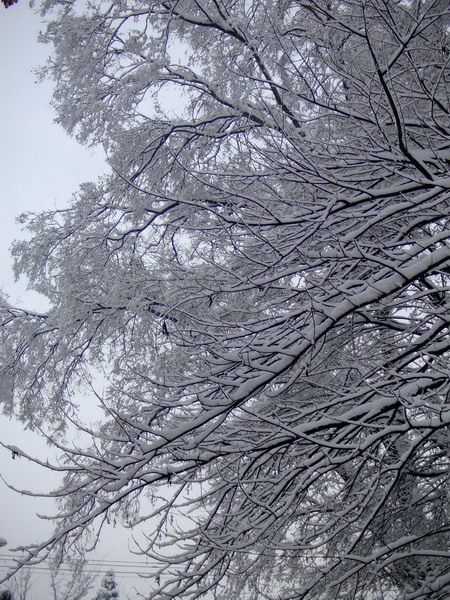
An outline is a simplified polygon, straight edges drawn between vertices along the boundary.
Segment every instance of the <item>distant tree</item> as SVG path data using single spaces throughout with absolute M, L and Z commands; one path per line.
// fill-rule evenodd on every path
M 62 557 L 58 557 L 61 559 L 56 559 L 50 562 L 50 581 L 52 600 L 80 600 L 85 597 L 92 587 L 97 576 L 97 572 L 91 568 L 88 568 L 85 560 L 79 557 L 74 560 L 63 562 Z
M 116 600 L 119 598 L 119 594 L 115 578 L 114 572 L 111 570 L 107 572 L 102 581 L 101 586 L 94 600 Z
M 96 184 L 84 184 L 68 208 L 23 217 L 31 237 L 13 247 L 16 272 L 48 299 L 49 310 L 35 311 L 1 302 L 0 395 L 5 411 L 46 434 L 64 456 L 52 467 L 65 475 L 61 488 L 52 494 L 61 503 L 53 537 L 29 550 L 32 563 L 63 543 L 68 551 L 108 520 L 148 529 L 142 551 L 159 565 L 148 598 L 196 600 L 206 594 L 225 599 L 366 600 L 377 597 L 401 600 L 442 600 L 450 598 L 450 107 L 449 0 L 118 0 L 90 2 L 47 0 L 41 4 L 49 25 L 44 39 L 54 47 L 45 72 L 54 79 L 57 120 L 83 143 L 104 143 L 112 171 Z M 81 390 L 104 408 L 104 420 L 92 429 L 81 424 L 75 393 Z M 68 425 L 83 428 L 86 448 L 64 441 Z M 101 394 L 94 386 L 99 370 L 108 382 Z
M 30 591 L 33 585 L 32 576 L 32 571 L 30 567 L 25 567 L 21 569 L 21 570 L 14 574 L 12 578 L 8 580 L 8 585 L 10 589 L 11 598 L 14 600 L 30 600 Z

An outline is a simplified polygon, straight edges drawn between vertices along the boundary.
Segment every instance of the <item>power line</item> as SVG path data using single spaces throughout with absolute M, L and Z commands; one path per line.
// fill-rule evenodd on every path
M 93 566 L 97 565 L 102 566 L 112 566 L 119 565 L 123 568 L 158 568 L 159 563 L 155 562 L 140 562 L 120 560 L 109 560 L 94 559 L 90 560 L 86 560 L 85 564 L 88 566 Z M 20 560 L 20 558 L 6 554 L 0 554 L 0 559 L 5 559 L 9 561 L 13 561 Z
M 137 571 L 116 571 L 115 569 L 114 574 L 123 577 L 133 577 L 141 579 L 151 579 L 152 575 L 151 573 L 140 573 Z M 51 573 L 52 570 L 48 567 L 30 566 L 29 568 L 32 573 Z M 93 570 L 91 569 L 84 569 L 83 573 L 93 574 L 100 575 L 104 575 L 108 573 L 108 569 Z M 8 573 L 12 569 L 6 565 L 0 565 L 0 571 L 3 573 Z M 58 573 L 73 573 L 72 569 L 66 568 L 61 568 L 56 571 Z M 154 576 L 156 577 L 156 572 Z
M 114 569 L 114 574 L 123 578 L 127 578 L 143 580 L 150 580 L 158 575 L 156 571 L 160 565 L 155 564 L 135 563 L 131 561 L 104 561 L 92 560 L 85 565 L 88 567 L 83 569 L 83 573 L 101 576 L 105 574 L 119 563 L 119 570 Z M 25 568 L 29 569 L 32 573 L 44 573 L 49 574 L 52 572 L 52 568 L 44 563 L 25 565 Z M 0 572 L 5 574 L 14 569 L 17 565 L 13 558 L 0 554 L 0 558 L 6 558 L 6 562 L 0 565 Z M 71 573 L 74 571 L 68 566 L 62 566 L 57 569 L 56 573 Z M 163 579 L 171 575 L 167 573 L 163 573 L 158 576 Z M 145 572 L 146 569 L 153 569 L 155 572 Z
M 148 580 L 149 582 L 152 581 L 153 577 L 143 577 L 138 573 L 128 572 L 114 571 L 115 575 L 120 579 L 129 579 L 138 580 L 142 582 Z M 34 574 L 40 573 L 41 574 L 50 574 L 50 569 L 43 567 L 30 567 L 31 573 Z M 85 570 L 84 573 L 89 574 L 94 574 L 99 577 L 103 576 L 108 572 L 107 570 L 101 571 L 97 571 Z M 7 567 L 0 566 L 0 573 L 6 575 L 9 570 Z M 164 579 L 171 576 L 162 574 L 159 578 Z M 70 573 L 70 570 L 64 570 L 64 572 Z M 57 573 L 59 573 L 63 570 L 59 569 Z

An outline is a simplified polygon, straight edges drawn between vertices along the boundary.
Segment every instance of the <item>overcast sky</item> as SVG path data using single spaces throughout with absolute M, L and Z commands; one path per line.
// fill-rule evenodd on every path
M 6 9 L 0 3 L 0 201 L 2 209 L 0 223 L 0 287 L 8 293 L 12 302 L 38 308 L 40 300 L 37 295 L 27 292 L 25 282 L 14 283 L 9 249 L 13 240 L 23 235 L 15 220 L 18 215 L 25 212 L 64 206 L 80 183 L 94 179 L 106 170 L 101 152 L 81 147 L 55 123 L 51 106 L 51 83 L 36 84 L 37 78 L 33 70 L 45 61 L 48 49 L 37 42 L 37 34 L 45 25 L 24 0 L 19 0 L 18 4 Z M 0 480 L 0 537 L 6 538 L 8 546 L 0 550 L 0 567 L 5 566 L 10 548 L 43 539 L 51 528 L 49 524 L 38 519 L 35 513 L 50 513 L 52 508 L 49 502 L 12 493 Z M 0 447 L 0 473 L 3 478 L 21 488 L 45 491 L 57 485 L 57 479 L 49 474 L 43 475 L 23 459 L 12 459 L 11 454 Z M 45 459 L 50 453 L 48 447 L 29 432 L 24 432 L 19 424 L 1 417 L 0 422 L 0 434 L 2 442 L 16 445 Z M 111 529 L 107 533 L 106 539 L 93 559 L 110 561 L 125 560 L 142 563 L 143 559 L 129 554 L 126 549 L 127 543 L 123 532 Z M 117 580 L 121 582 L 121 599 L 136 597 L 132 587 L 140 582 L 119 574 L 125 569 L 124 563 L 116 563 Z M 46 581 L 41 572 L 36 572 L 35 582 L 28 600 L 43 600 L 50 597 L 46 592 Z

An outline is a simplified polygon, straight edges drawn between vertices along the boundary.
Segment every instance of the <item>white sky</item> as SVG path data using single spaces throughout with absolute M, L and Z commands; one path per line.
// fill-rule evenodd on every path
M 106 170 L 101 151 L 94 152 L 79 145 L 54 123 L 51 105 L 51 83 L 37 84 L 33 69 L 45 61 L 47 48 L 37 43 L 37 32 L 43 28 L 40 17 L 29 7 L 25 0 L 19 0 L 18 4 L 6 9 L 0 3 L 0 203 L 1 207 L 0 232 L 0 287 L 9 294 L 12 302 L 38 308 L 39 296 L 27 291 L 25 282 L 14 283 L 9 252 L 12 241 L 23 235 L 15 220 L 20 213 L 64 206 L 81 182 L 94 179 Z M 10 548 L 44 539 L 52 526 L 36 518 L 36 513 L 52 513 L 49 502 L 12 493 L 0 480 L 0 536 L 6 538 L 8 545 L 0 550 L 0 575 Z M 57 478 L 37 471 L 35 467 L 23 459 L 12 460 L 11 454 L 0 447 L 0 475 L 18 487 L 35 491 L 48 491 L 57 484 Z M 23 431 L 21 425 L 0 417 L 0 434 L 2 442 L 16 445 L 31 454 L 36 453 L 44 460 L 52 451 L 32 433 Z M 104 541 L 93 559 L 109 561 L 126 560 L 143 564 L 143 559 L 127 552 L 127 538 L 122 531 L 110 528 Z M 119 562 L 115 568 L 121 592 L 121 599 L 138 597 L 133 593 L 133 586 L 146 589 L 139 580 L 118 574 L 126 568 Z M 36 571 L 33 587 L 27 600 L 50 599 L 46 577 Z M 88 598 L 96 594 L 96 586 Z

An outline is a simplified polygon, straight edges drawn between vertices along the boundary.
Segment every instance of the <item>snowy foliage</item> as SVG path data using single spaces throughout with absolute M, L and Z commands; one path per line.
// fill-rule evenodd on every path
M 87 565 L 85 559 L 79 556 L 69 562 L 62 562 L 61 556 L 54 556 L 49 566 L 50 570 L 51 600 L 82 600 L 90 591 L 97 576 L 97 572 Z
M 102 581 L 101 586 L 94 600 L 118 600 L 119 596 L 118 590 L 113 571 L 108 571 Z
M 68 209 L 27 217 L 32 240 L 14 246 L 16 268 L 52 305 L 46 314 L 2 304 L 1 381 L 5 411 L 19 416 L 28 426 L 45 430 L 66 458 L 54 468 L 65 472 L 64 484 L 53 495 L 60 499 L 61 510 L 53 538 L 32 550 L 33 562 L 61 543 L 68 549 L 97 523 L 117 519 L 145 530 L 148 537 L 141 551 L 161 564 L 151 599 L 195 599 L 208 590 L 215 598 L 301 600 L 390 598 L 440 600 L 450 597 L 449 506 L 450 414 L 450 219 L 449 12 L 447 0 L 118 0 L 88 3 L 46 0 L 42 9 L 52 15 L 45 38 L 55 50 L 45 72 L 55 80 L 55 105 L 60 123 L 85 143 L 104 143 L 113 174 L 81 188 Z M 83 450 L 64 441 L 65 426 L 79 421 L 73 395 L 81 386 L 106 415 Z M 109 384 L 102 393 L 95 390 L 95 374 L 101 371 Z

